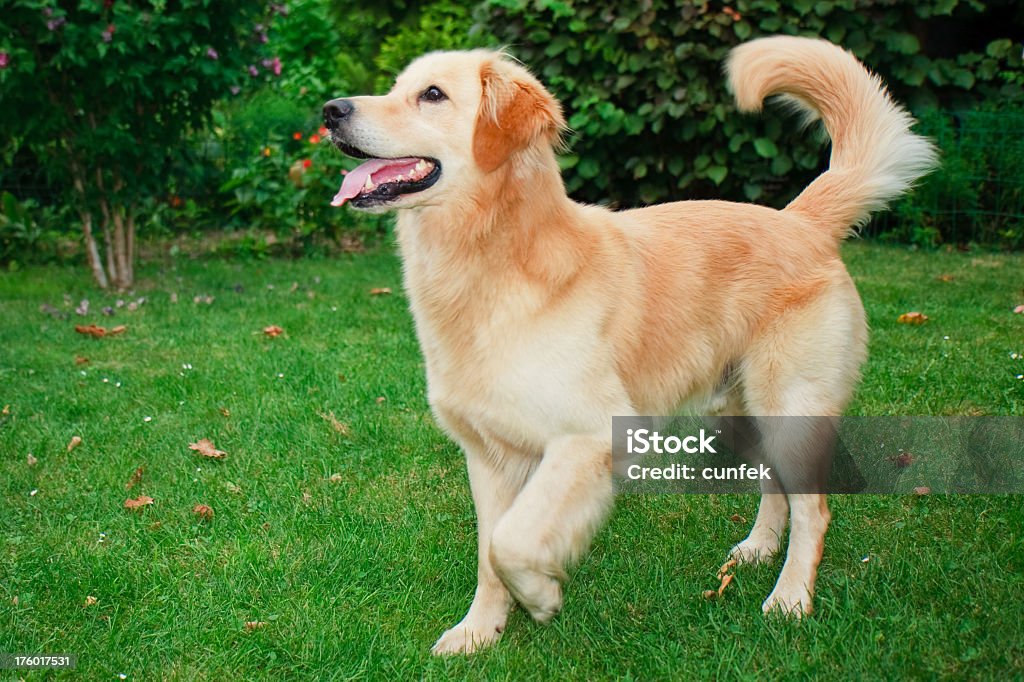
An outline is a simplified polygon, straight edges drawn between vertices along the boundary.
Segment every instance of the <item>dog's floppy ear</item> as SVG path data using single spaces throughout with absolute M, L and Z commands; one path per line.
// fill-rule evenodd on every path
M 483 171 L 490 172 L 501 166 L 515 153 L 538 141 L 554 144 L 565 124 L 559 103 L 536 79 L 523 69 L 498 57 L 482 65 L 480 75 L 483 92 L 474 133 L 473 150 L 475 160 Z

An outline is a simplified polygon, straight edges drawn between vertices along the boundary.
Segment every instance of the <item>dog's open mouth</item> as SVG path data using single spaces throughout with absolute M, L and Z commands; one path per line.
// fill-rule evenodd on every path
M 364 208 L 395 200 L 401 195 L 423 191 L 433 185 L 440 178 L 440 164 L 436 159 L 417 157 L 409 157 L 388 159 L 370 158 L 362 151 L 344 144 L 341 151 L 358 158 L 369 158 L 364 163 L 347 173 L 339 191 L 331 202 L 332 206 L 342 206 L 349 200 L 355 208 Z

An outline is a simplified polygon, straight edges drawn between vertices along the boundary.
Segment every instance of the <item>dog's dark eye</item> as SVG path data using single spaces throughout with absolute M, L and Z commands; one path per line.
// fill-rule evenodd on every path
M 425 89 L 419 96 L 420 101 L 431 102 L 439 102 L 447 99 L 446 94 L 436 86 L 432 85 Z

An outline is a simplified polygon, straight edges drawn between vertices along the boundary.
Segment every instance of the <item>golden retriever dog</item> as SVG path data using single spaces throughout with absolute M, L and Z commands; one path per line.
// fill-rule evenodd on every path
M 435 654 L 469 653 L 496 642 L 516 601 L 541 623 L 560 612 L 566 569 L 583 554 L 612 507 L 612 415 L 660 415 L 716 395 L 721 413 L 754 416 L 840 416 L 852 395 L 866 354 L 867 330 L 859 295 L 839 256 L 842 238 L 934 166 L 933 145 L 910 132 L 913 120 L 852 55 L 823 40 L 770 36 L 734 49 L 725 68 L 740 110 L 757 111 L 767 96 L 781 95 L 812 119 L 821 119 L 832 141 L 830 167 L 783 210 L 723 201 L 687 201 L 619 211 L 575 203 L 566 196 L 555 153 L 565 124 L 560 104 L 526 69 L 500 51 L 432 52 L 409 65 L 387 95 L 333 99 L 323 109 L 332 140 L 344 153 L 368 160 L 347 175 L 333 203 L 370 211 L 395 211 L 405 285 L 425 361 L 429 401 L 437 422 L 464 450 L 478 523 L 478 584 L 468 614 L 433 645 Z M 763 562 L 777 553 L 788 520 L 790 528 L 786 560 L 763 611 L 808 614 L 830 514 L 824 494 L 790 492 L 768 481 L 752 531 L 730 553 L 738 562 Z M 765 441 L 781 457 L 802 451 L 799 439 L 780 431 Z

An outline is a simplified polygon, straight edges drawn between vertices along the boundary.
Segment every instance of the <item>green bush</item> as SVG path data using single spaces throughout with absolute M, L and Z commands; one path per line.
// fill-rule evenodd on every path
M 973 243 L 1012 249 L 1024 248 L 1024 141 L 1024 108 L 1001 108 L 969 111 L 953 115 L 934 111 L 921 117 L 920 129 L 935 140 L 942 153 L 942 169 L 926 178 L 914 192 L 898 202 L 890 216 L 883 216 L 867 229 L 869 234 L 888 240 L 930 247 L 946 244 L 966 245 Z
M 621 3 L 608 0 L 570 1 L 485 0 L 475 14 L 482 25 L 536 71 L 563 103 L 574 135 L 569 139 L 573 152 L 563 160 L 568 190 L 580 199 L 629 206 L 668 200 L 711 197 L 785 205 L 825 164 L 828 152 L 781 114 L 770 110 L 760 117 L 738 116 L 726 88 L 721 65 L 731 47 L 761 35 L 784 33 L 825 37 L 848 48 L 889 82 L 896 96 L 914 107 L 957 106 L 986 97 L 1018 96 L 1021 87 L 1000 75 L 1020 68 L 1020 54 L 1008 40 L 991 40 L 987 51 L 975 52 L 962 42 L 974 27 L 1008 34 L 1021 25 L 1020 10 L 1010 2 L 931 0 L 920 2 L 844 0 L 743 0 L 731 6 L 697 0 L 651 0 L 641 3 Z M 992 25 L 993 11 L 1008 16 L 1006 23 Z

